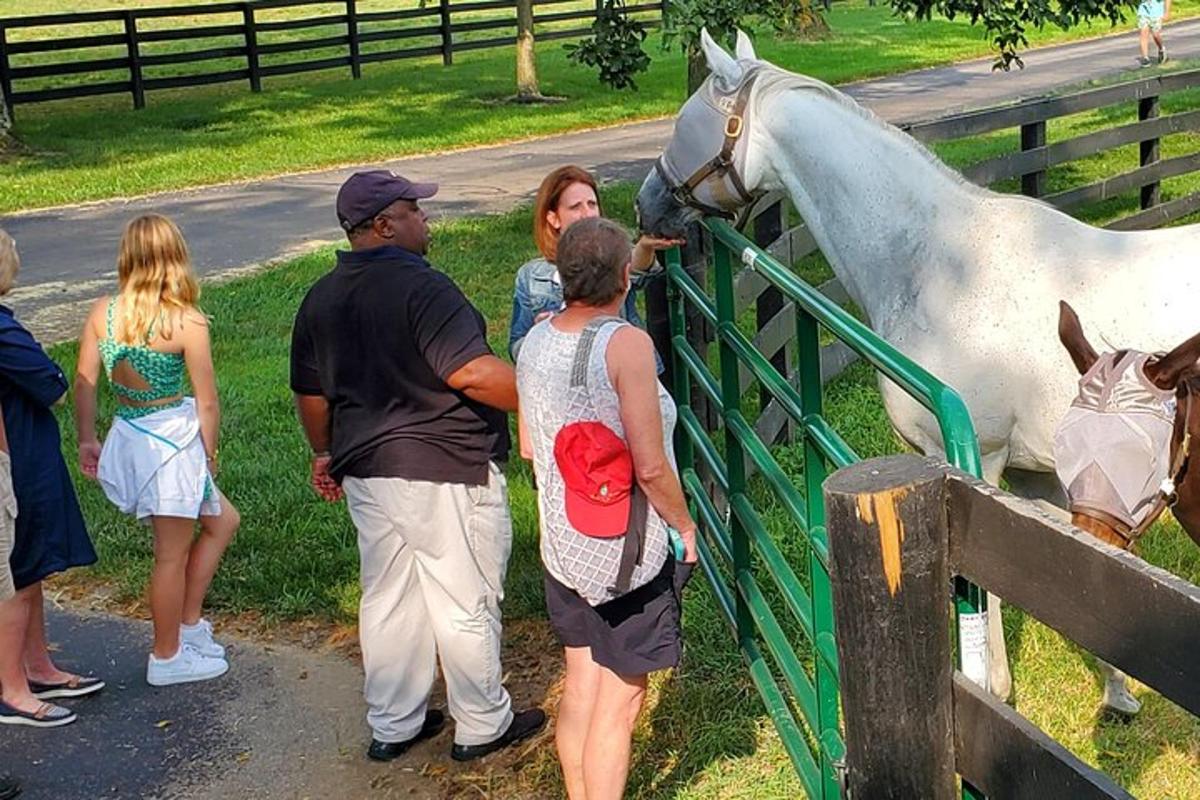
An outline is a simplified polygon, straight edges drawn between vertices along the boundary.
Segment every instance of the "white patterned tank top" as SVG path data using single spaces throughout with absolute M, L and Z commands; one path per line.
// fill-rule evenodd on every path
M 554 457 L 555 438 L 564 425 L 597 419 L 625 440 L 618 397 L 608 375 L 606 354 L 613 332 L 628 323 L 613 319 L 596 332 L 583 387 L 571 388 L 572 367 L 582 334 L 559 331 L 546 319 L 532 328 L 520 350 L 516 370 L 521 413 L 532 444 L 535 473 L 537 477 L 540 526 L 540 550 L 543 564 L 552 577 L 575 591 L 592 606 L 610 600 L 623 549 L 623 537 L 605 539 L 586 536 L 570 525 L 565 512 L 565 486 Z M 642 562 L 633 570 L 630 590 L 646 584 L 661 571 L 668 554 L 668 526 L 651 505 L 648 510 Z M 671 441 L 677 416 L 675 404 L 662 384 L 656 381 L 663 425 L 664 446 L 672 469 L 676 469 Z

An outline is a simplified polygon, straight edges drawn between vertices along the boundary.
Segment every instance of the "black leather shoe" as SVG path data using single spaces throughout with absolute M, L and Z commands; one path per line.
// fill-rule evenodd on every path
M 21 787 L 19 783 L 9 775 L 0 775 L 0 800 L 10 800 L 18 796 L 21 792 Z
M 402 755 L 417 743 L 437 735 L 443 727 L 445 722 L 444 714 L 438 709 L 427 710 L 422 728 L 417 735 L 410 739 L 402 742 L 388 743 L 373 740 L 367 752 L 368 758 L 378 761 L 390 761 Z
M 508 746 L 526 739 L 538 732 L 546 723 L 546 713 L 541 708 L 532 708 L 515 714 L 507 730 L 498 738 L 490 742 L 477 745 L 453 745 L 450 756 L 457 761 L 468 761 L 480 758 Z

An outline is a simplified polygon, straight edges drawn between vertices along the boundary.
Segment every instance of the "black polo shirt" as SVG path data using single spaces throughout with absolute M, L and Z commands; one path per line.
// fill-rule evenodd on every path
M 446 385 L 447 378 L 473 359 L 493 353 L 486 340 L 485 321 L 449 277 L 433 269 L 423 257 L 398 247 L 387 246 L 368 250 L 337 253 L 337 266 L 311 287 L 296 316 L 291 349 L 291 389 L 299 395 L 322 395 L 330 402 L 332 417 L 332 471 L 335 477 L 389 477 L 485 486 L 488 460 L 505 461 L 510 445 L 506 413 L 473 401 Z

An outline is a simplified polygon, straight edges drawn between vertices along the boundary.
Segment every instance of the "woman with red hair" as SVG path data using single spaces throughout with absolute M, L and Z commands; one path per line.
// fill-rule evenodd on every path
M 557 246 L 560 234 L 576 220 L 602 216 L 595 178 L 580 166 L 568 165 L 554 170 L 543 179 L 536 196 L 533 220 L 534 240 L 542 256 L 526 262 L 517 272 L 509 337 L 509 353 L 515 362 L 525 336 L 536 322 L 562 309 L 563 305 L 562 287 L 556 266 Z M 641 236 L 633 246 L 633 264 L 634 275 L 640 275 L 654 265 L 656 251 L 676 245 L 679 241 Z M 635 292 L 630 292 L 621 309 L 621 316 L 639 326 L 645 327 L 637 311 Z M 635 277 L 634 289 L 639 288 L 640 281 Z

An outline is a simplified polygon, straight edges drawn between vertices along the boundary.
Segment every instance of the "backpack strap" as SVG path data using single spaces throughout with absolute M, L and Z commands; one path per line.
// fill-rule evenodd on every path
M 644 554 L 648 512 L 648 499 L 635 480 L 632 492 L 630 514 L 614 589 L 617 596 L 628 593 L 635 567 L 641 564 Z
M 571 388 L 586 387 L 587 373 L 596 337 L 604 326 L 610 323 L 622 323 L 626 322 L 619 317 L 610 315 L 601 315 L 590 320 L 581 333 L 580 339 L 577 345 L 573 362 L 570 383 Z
M 621 558 L 614 586 L 610 590 L 615 598 L 628 593 L 635 568 L 643 562 L 648 512 L 648 502 L 646 496 L 635 481 L 632 492 L 630 514 L 625 535 Z M 587 388 L 587 374 L 596 338 L 602 329 L 610 323 L 628 324 L 626 320 L 616 316 L 602 315 L 589 321 L 582 332 L 573 361 L 570 384 L 572 388 Z

